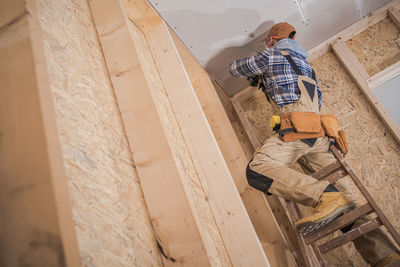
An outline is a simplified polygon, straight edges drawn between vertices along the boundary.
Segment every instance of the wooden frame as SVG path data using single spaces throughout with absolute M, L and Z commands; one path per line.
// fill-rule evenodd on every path
M 145 0 L 111 2 L 103 0 L 90 1 L 91 7 L 116 95 L 129 142 L 138 172 L 145 198 L 165 264 L 177 263 L 210 266 L 210 255 L 216 254 L 206 233 L 207 225 L 203 225 L 196 214 L 196 203 L 185 180 L 191 179 L 189 170 L 202 182 L 197 185 L 204 196 L 201 201 L 210 206 L 223 245 L 221 251 L 226 252 L 232 265 L 243 266 L 249 265 L 265 266 L 270 265 L 244 207 L 229 171 L 193 87 L 192 82 L 203 84 L 208 82 L 202 76 L 196 77 L 196 67 L 188 60 L 185 68 L 175 42 L 166 24 Z M 142 40 L 141 46 L 132 31 L 133 27 Z M 159 89 L 165 93 L 162 97 L 154 92 Z M 160 165 L 164 159 L 168 159 L 168 165 Z M 232 165 L 237 161 L 231 152 Z M 197 247 L 189 247 L 191 243 L 196 243 Z M 182 149 L 181 155 L 177 155 L 178 149 Z M 179 223 L 190 224 L 189 228 Z M 221 260 L 226 256 L 220 254 Z
M 0 246 L 3 250 L 0 256 L 0 264 L 7 266 L 29 265 L 80 266 L 80 258 L 70 202 L 61 146 L 59 139 L 44 52 L 44 45 L 37 15 L 37 0 L 26 1 L 3 1 L 0 18 L 9 18 L 9 21 L 2 21 L 0 27 L 0 59 L 2 63 L 0 69 L 0 99 L 1 103 L 0 118 L 0 209 L 2 215 L 0 237 Z

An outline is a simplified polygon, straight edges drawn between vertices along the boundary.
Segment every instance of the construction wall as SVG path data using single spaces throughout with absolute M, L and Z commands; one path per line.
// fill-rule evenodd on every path
M 44 0 L 39 2 L 38 11 L 44 42 L 46 59 L 57 122 L 72 205 L 73 217 L 77 234 L 82 265 L 89 266 L 154 266 L 161 265 L 161 260 L 133 161 L 121 121 L 120 115 L 88 4 L 86 1 L 58 1 Z
M 339 128 L 346 131 L 350 152 L 346 157 L 350 165 L 362 181 L 398 232 L 400 228 L 400 217 L 398 211 L 400 207 L 400 197 L 398 193 L 400 189 L 400 146 L 376 113 L 368 100 L 354 82 L 333 52 L 329 52 L 311 63 L 317 75 L 319 85 L 322 91 L 323 99 L 322 113 L 331 113 L 339 118 Z M 399 30 L 391 20 L 387 18 L 347 41 L 347 44 L 371 76 L 375 74 L 400 60 Z M 242 108 L 245 112 L 252 129 L 259 140 L 263 140 L 273 133 L 269 128 L 269 117 L 273 114 L 272 109 L 263 94 L 259 93 L 242 102 Z M 366 264 L 356 251 L 352 243 L 348 243 L 344 246 L 329 252 L 326 256 L 330 266 L 366 266 Z M 353 185 L 353 189 L 358 203 L 362 203 L 363 199 Z

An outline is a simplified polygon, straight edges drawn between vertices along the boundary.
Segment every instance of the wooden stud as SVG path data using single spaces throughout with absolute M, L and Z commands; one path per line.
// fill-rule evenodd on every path
M 308 61 L 311 62 L 330 51 L 331 47 L 330 46 L 331 43 L 339 38 L 341 38 L 344 42 L 365 30 L 369 27 L 383 20 L 387 17 L 388 13 L 388 9 L 394 8 L 398 9 L 400 6 L 400 0 L 394 0 L 388 4 L 371 13 L 371 14 L 358 21 L 342 31 L 320 44 L 310 50 L 308 54 Z
M 399 29 L 400 27 L 400 11 L 399 11 L 394 8 L 390 8 L 389 10 L 388 8 L 388 15 L 396 25 Z
M 40 28 L 36 12 L 36 1 L 2 1 L 0 11 L 1 15 L 6 14 L 15 16 L 0 27 L 0 98 L 0 212 L 2 216 L 0 224 L 0 264 L 7 266 L 42 266 L 46 265 L 59 266 L 80 266 L 80 258 L 69 197 L 62 153 L 57 128 L 45 58 Z
M 144 29 L 144 33 L 164 86 L 191 156 L 209 203 L 231 261 L 235 266 L 250 265 L 264 266 L 269 264 L 267 259 L 244 207 L 225 162 L 196 95 L 166 24 L 163 22 Z M 151 8 L 147 1 L 142 0 L 133 2 L 125 1 L 127 16 L 136 24 L 136 17 L 129 15 L 131 11 Z M 148 23 L 143 23 L 143 18 L 137 23 L 150 25 L 155 15 L 150 14 Z M 156 14 L 155 10 L 151 11 Z
M 371 77 L 367 80 L 369 87 L 373 90 L 394 78 L 400 75 L 400 61 L 396 63 L 376 74 Z
M 190 156 L 180 151 L 178 156 L 176 152 L 185 149 L 182 145 L 182 136 L 174 136 L 174 121 L 173 114 L 163 111 L 163 100 L 157 100 L 155 91 L 163 87 L 161 80 L 147 70 L 155 67 L 148 48 L 140 46 L 140 42 L 147 42 L 132 35 L 128 28 L 126 19 L 118 1 L 97 0 L 90 1 L 90 5 L 110 76 L 133 157 L 135 162 L 146 203 L 151 219 L 164 264 L 168 266 L 173 265 L 198 265 L 211 266 L 207 254 L 207 245 L 205 248 L 193 211 L 192 205 L 195 205 L 192 195 L 185 186 L 184 179 L 190 179 L 191 172 L 185 170 L 186 162 L 190 160 Z M 146 63 L 142 58 L 147 58 Z M 175 141 L 170 139 L 175 137 Z
M 239 193 L 242 193 L 248 185 L 245 175 L 247 160 L 242 148 L 224 109 L 220 101 L 210 77 L 201 65 L 179 38 L 170 30 L 170 32 L 177 47 L 180 56 L 198 98 L 223 155 L 234 180 Z
M 400 129 L 387 111 L 370 88 L 367 82 L 369 76 L 361 64 L 341 38 L 331 44 L 333 50 L 348 72 L 353 79 L 369 101 L 377 113 L 392 133 L 397 141 L 400 143 Z

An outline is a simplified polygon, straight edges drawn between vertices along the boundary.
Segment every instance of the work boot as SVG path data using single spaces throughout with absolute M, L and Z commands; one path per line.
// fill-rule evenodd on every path
M 379 267 L 390 266 L 388 265 L 395 264 L 393 266 L 400 266 L 400 254 L 398 253 L 393 253 L 389 255 L 378 261 L 379 262 L 375 264 L 374 267 Z M 393 263 L 398 263 L 396 264 Z
M 324 192 L 321 196 L 318 202 L 311 215 L 307 217 L 303 218 L 296 222 L 296 228 L 299 232 L 303 233 L 310 232 L 316 230 L 332 221 L 336 218 L 350 211 L 356 207 L 354 202 L 347 199 L 343 193 L 339 192 Z

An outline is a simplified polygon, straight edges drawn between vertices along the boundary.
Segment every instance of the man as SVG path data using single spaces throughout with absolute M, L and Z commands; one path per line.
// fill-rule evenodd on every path
M 309 173 L 317 171 L 333 162 L 335 158 L 329 151 L 329 147 L 333 138 L 341 144 L 344 140 L 336 133 L 327 136 L 322 128 L 319 113 L 322 101 L 322 96 L 313 70 L 306 60 L 307 52 L 295 41 L 296 29 L 288 23 L 280 23 L 273 26 L 265 40 L 268 48 L 262 52 L 250 57 L 234 61 L 230 66 L 230 73 L 234 76 L 240 78 L 247 78 L 260 75 L 265 88 L 265 92 L 269 101 L 274 109 L 282 118 L 281 126 L 279 132 L 265 140 L 255 152 L 246 170 L 246 175 L 250 185 L 268 195 L 272 194 L 308 206 L 315 207 L 312 214 L 296 222 L 296 229 L 301 232 L 311 232 L 328 223 L 345 213 L 355 208 L 354 202 L 350 200 L 351 194 L 344 187 L 344 193 L 340 192 L 327 181 L 319 181 L 306 174 L 293 170 L 289 166 L 297 162 Z M 372 265 L 386 263 L 387 259 L 400 259 L 396 248 L 379 229 L 354 240 L 354 244 L 364 259 Z M 328 115 L 327 120 L 333 121 L 334 116 Z M 341 230 L 348 231 L 353 225 Z M 355 224 L 359 225 L 364 220 L 360 220 Z M 346 146 L 342 146 L 342 151 L 345 152 Z M 299 134 L 306 131 L 308 134 Z

